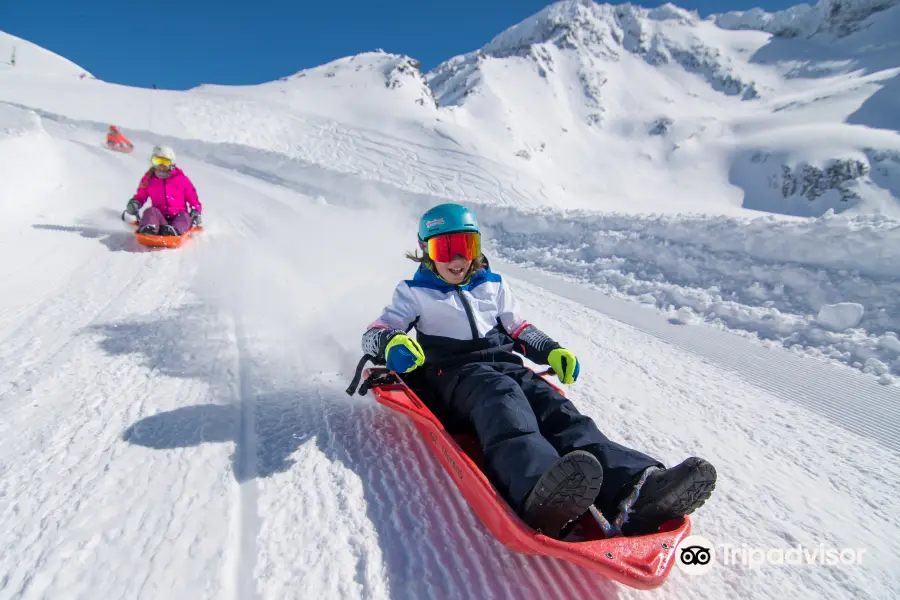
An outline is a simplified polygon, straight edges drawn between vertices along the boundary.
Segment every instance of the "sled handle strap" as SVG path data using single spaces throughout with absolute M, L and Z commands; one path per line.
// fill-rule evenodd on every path
M 351 396 L 356 392 L 359 385 L 363 370 L 367 362 L 374 359 L 374 357 L 368 354 L 364 354 L 357 365 L 354 376 L 348 388 L 346 389 L 346 393 Z M 360 395 L 364 395 L 368 389 L 360 389 Z

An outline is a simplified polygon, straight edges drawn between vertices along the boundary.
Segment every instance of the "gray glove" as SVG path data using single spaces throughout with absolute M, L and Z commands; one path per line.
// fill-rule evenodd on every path
M 195 209 L 191 209 L 190 214 L 192 221 L 193 225 L 197 226 L 201 226 L 202 220 L 201 213 Z
M 132 197 L 128 202 L 125 211 L 125 213 L 135 216 L 138 216 L 140 207 L 137 200 Z

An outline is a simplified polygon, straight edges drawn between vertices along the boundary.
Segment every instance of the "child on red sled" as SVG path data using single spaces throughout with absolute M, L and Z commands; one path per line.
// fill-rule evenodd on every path
M 440 204 L 424 214 L 419 223 L 419 245 L 425 255 L 407 255 L 421 264 L 412 279 L 398 283 L 391 303 L 362 336 L 363 351 L 401 375 L 421 367 L 426 383 L 447 412 L 472 424 L 483 450 L 487 476 L 525 523 L 551 537 L 561 537 L 567 524 L 579 517 L 594 504 L 611 524 L 611 530 L 634 536 L 656 532 L 664 522 L 690 514 L 708 499 L 715 486 L 716 471 L 709 462 L 694 456 L 671 468 L 642 453 L 609 440 L 594 423 L 544 379 L 525 366 L 515 350 L 538 364 L 548 364 L 563 384 L 575 383 L 581 368 L 576 357 L 520 316 L 513 293 L 499 274 L 492 271 L 481 251 L 479 227 L 473 212 L 457 204 Z M 415 326 L 416 340 L 406 335 Z

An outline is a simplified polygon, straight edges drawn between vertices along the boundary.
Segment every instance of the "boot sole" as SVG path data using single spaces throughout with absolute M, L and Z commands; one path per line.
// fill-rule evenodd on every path
M 657 523 L 661 525 L 664 521 L 691 514 L 709 499 L 716 485 L 717 474 L 713 465 L 699 458 L 692 458 L 685 461 L 689 476 L 668 487 L 667 491 L 657 501 L 640 507 L 625 526 L 632 530 L 656 529 L 646 525 L 650 523 Z
M 565 456 L 541 477 L 523 505 L 523 519 L 534 529 L 552 537 L 558 537 L 565 526 L 570 522 L 580 517 L 592 504 L 599 493 L 603 477 L 602 467 L 594 456 L 584 451 L 573 451 Z

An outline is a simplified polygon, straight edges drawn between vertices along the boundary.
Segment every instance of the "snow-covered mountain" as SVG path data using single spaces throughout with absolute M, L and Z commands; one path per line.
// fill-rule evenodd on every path
M 527 192 L 500 200 L 504 203 L 631 212 L 747 214 L 746 210 L 814 217 L 832 210 L 838 213 L 900 215 L 900 142 L 896 88 L 900 66 L 894 32 L 900 24 L 900 6 L 893 2 L 821 2 L 813 8 L 801 6 L 773 15 L 754 11 L 703 18 L 669 4 L 655 9 L 572 0 L 556 3 L 502 33 L 480 50 L 451 59 L 425 74 L 413 58 L 376 52 L 349 57 L 257 86 L 201 86 L 190 96 L 148 91 L 142 94 L 148 117 L 173 135 L 191 137 L 191 129 L 217 129 L 217 141 L 251 144 L 266 131 L 265 146 L 312 159 L 304 150 L 309 128 L 259 111 L 244 110 L 251 99 L 264 106 L 276 103 L 308 116 L 353 123 L 378 131 L 385 120 L 417 137 L 436 138 L 490 161 L 489 169 L 529 183 Z M 128 125 L 123 96 L 105 86 L 88 118 Z M 21 99 L 59 113 L 64 99 L 41 96 Z M 204 100 L 224 96 L 232 97 L 233 111 L 216 101 Z M 404 156 L 387 168 L 403 170 Z M 151 112 L 150 97 L 159 105 Z
M 415 58 L 374 50 L 253 86 L 203 85 L 188 91 L 139 89 L 100 81 L 70 61 L 0 32 L 0 533 L 0 598 L 210 598 L 692 598 L 896 598 L 900 470 L 900 274 L 897 3 L 861 1 L 800 6 L 772 15 L 756 11 L 702 18 L 671 5 L 652 10 L 579 1 L 555 3 L 476 50 L 423 73 Z M 713 461 L 721 475 L 716 495 L 693 519 L 695 534 L 740 548 L 861 549 L 855 565 L 718 565 L 701 579 L 674 570 L 663 589 L 642 593 L 610 584 L 568 563 L 512 553 L 486 533 L 407 420 L 345 389 L 359 357 L 359 335 L 388 301 L 397 281 L 411 275 L 417 218 L 425 208 L 446 200 L 468 202 L 478 213 L 492 265 L 509 280 L 528 319 L 577 353 L 583 369 L 566 394 L 612 438 L 673 463 L 693 453 Z M 204 232 L 178 251 L 146 252 L 119 218 L 157 142 L 171 144 L 204 201 Z M 131 156 L 105 150 L 104 133 L 113 122 L 137 145 Z
M 900 6 L 895 2 L 821 2 L 814 8 L 803 6 L 772 15 L 758 11 L 720 15 L 705 19 L 669 4 L 650 10 L 628 5 L 602 5 L 587 0 L 556 3 L 502 33 L 481 50 L 449 60 L 427 76 L 441 106 L 458 106 L 480 119 L 479 129 L 508 142 L 503 151 L 537 163 L 539 168 L 603 206 L 642 207 L 647 196 L 669 198 L 673 205 L 689 210 L 698 198 L 714 197 L 717 203 L 782 214 L 817 216 L 829 210 L 900 215 L 900 159 L 897 128 L 900 45 L 895 33 L 900 24 Z
M 854 32 L 870 29 L 874 24 L 869 18 L 898 4 L 897 0 L 821 0 L 814 5 L 800 4 L 771 14 L 757 8 L 752 10 L 731 12 L 710 17 L 722 28 L 734 30 L 744 30 L 749 29 L 763 31 L 787 38 L 806 38 L 823 33 L 832 34 L 840 38 Z M 888 47 L 897 45 L 895 41 L 885 45 Z

